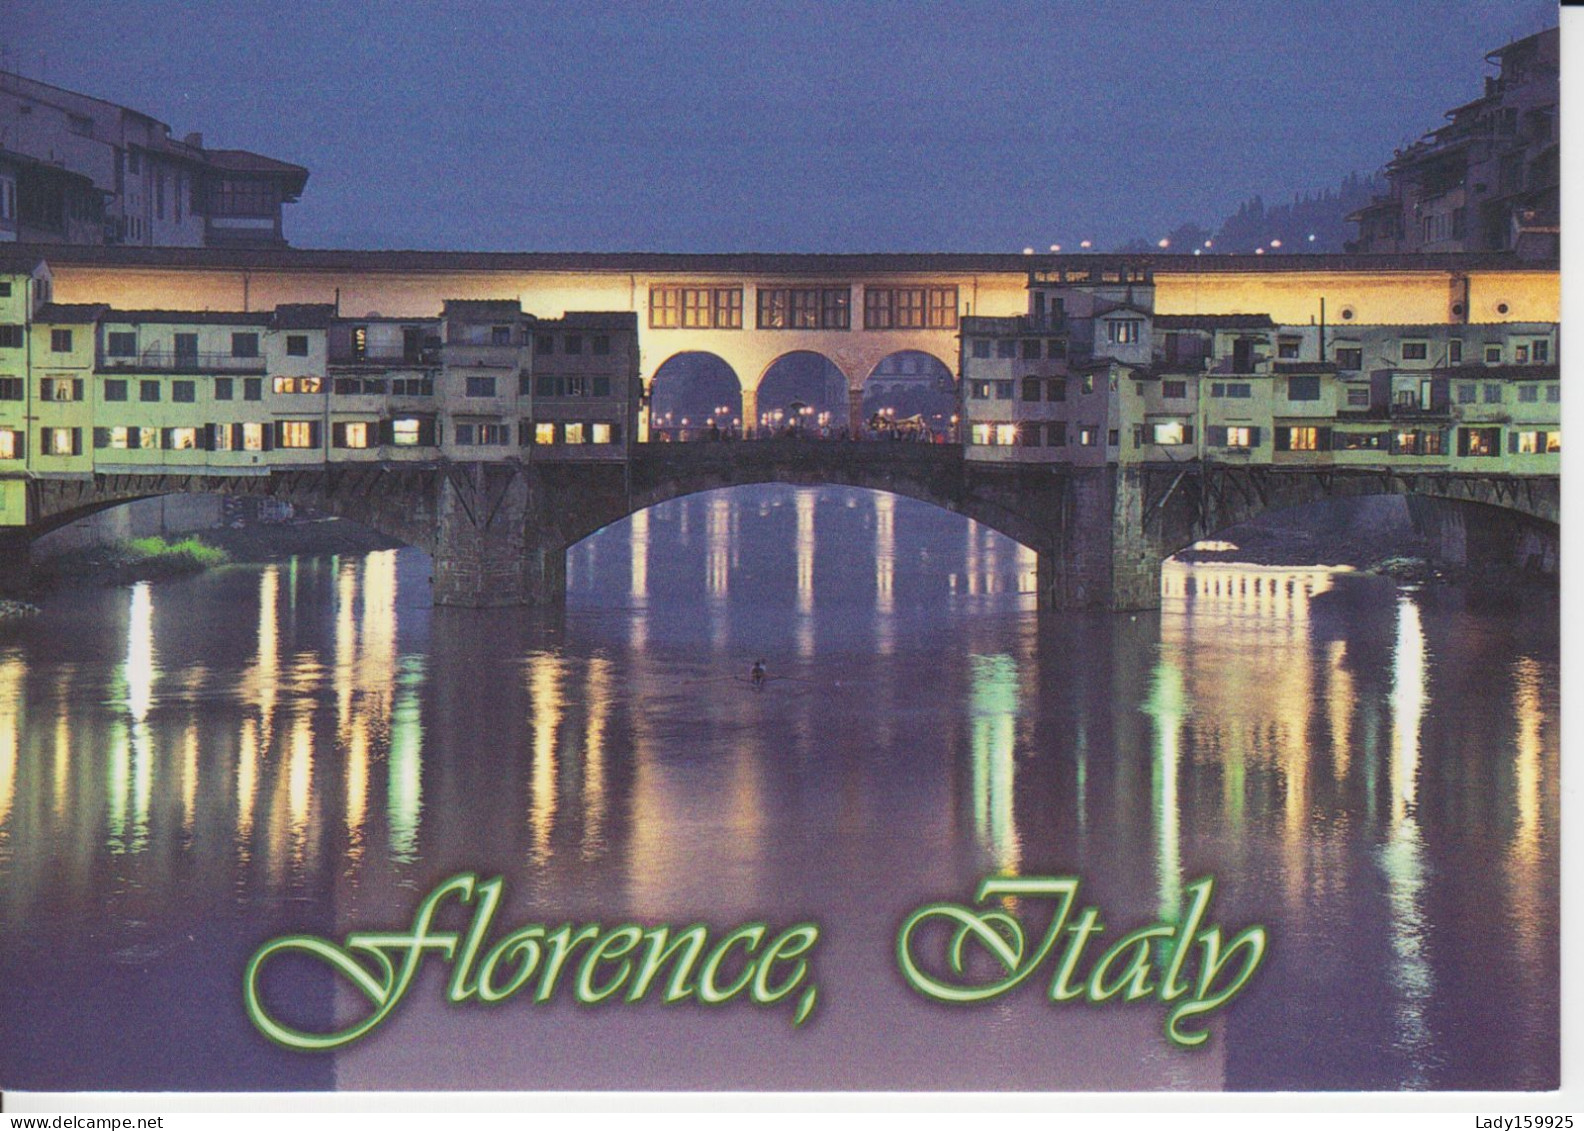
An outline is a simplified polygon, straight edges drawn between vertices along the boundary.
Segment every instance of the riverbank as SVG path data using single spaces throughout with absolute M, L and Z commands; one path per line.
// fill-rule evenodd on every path
M 334 518 L 310 518 L 287 522 L 252 523 L 206 530 L 174 541 L 156 537 L 73 550 L 34 561 L 32 584 L 42 590 L 82 586 L 113 586 L 194 573 L 232 563 L 260 563 L 304 555 L 357 554 L 398 547 L 402 544 L 359 526 Z

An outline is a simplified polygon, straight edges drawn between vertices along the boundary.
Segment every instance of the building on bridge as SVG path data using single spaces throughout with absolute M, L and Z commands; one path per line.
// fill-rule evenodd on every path
M 449 301 L 434 319 L 342 318 L 332 304 L 283 304 L 268 312 L 119 310 L 104 305 L 45 302 L 51 290 L 48 265 L 25 258 L 0 265 L 0 525 L 27 525 L 26 483 L 37 476 L 89 479 L 96 475 L 189 474 L 259 476 L 280 468 L 497 459 L 552 461 L 623 460 L 635 436 L 640 406 L 635 317 L 625 313 L 569 313 L 558 319 L 534 319 L 514 300 Z
M 1148 273 L 1120 271 L 1102 278 L 1039 273 L 1031 276 L 1029 314 L 1004 318 L 965 318 L 960 360 L 964 451 L 970 461 L 1085 466 L 1203 462 L 1280 467 L 1409 467 L 1554 475 L 1560 467 L 1560 371 L 1557 362 L 1558 324 L 1532 321 L 1359 325 L 1344 307 L 1341 324 L 1280 325 L 1268 314 L 1154 315 Z

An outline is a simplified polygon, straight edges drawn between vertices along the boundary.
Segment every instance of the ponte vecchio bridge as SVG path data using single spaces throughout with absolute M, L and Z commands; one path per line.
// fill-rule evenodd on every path
M 381 452 L 337 453 L 320 436 L 318 452 L 276 452 L 250 475 L 210 466 L 158 466 L 26 475 L 26 522 L 10 527 L 11 563 L 28 538 L 80 516 L 129 500 L 180 491 L 273 495 L 362 522 L 433 554 L 436 602 L 469 605 L 560 602 L 564 595 L 565 550 L 583 537 L 645 506 L 700 490 L 750 483 L 840 484 L 884 490 L 943 506 L 981 522 L 1037 551 L 1042 604 L 1142 609 L 1159 603 L 1159 562 L 1194 540 L 1267 511 L 1337 495 L 1409 494 L 1460 538 L 1476 527 L 1497 540 L 1515 541 L 1524 529 L 1555 530 L 1559 515 L 1557 475 L 1375 462 L 1333 467 L 1277 466 L 1263 462 L 1001 463 L 970 459 L 962 446 L 777 440 L 753 443 L 655 444 L 630 435 L 600 459 L 561 461 L 530 447 L 486 451 L 473 459 L 447 448 L 426 459 L 386 459 Z M 124 310 L 269 311 L 285 304 L 331 303 L 341 316 L 434 319 L 445 301 L 509 299 L 542 318 L 593 310 L 636 314 L 638 373 L 649 382 L 678 353 L 711 353 L 729 365 L 741 384 L 743 419 L 753 420 L 758 384 L 776 360 L 791 353 L 817 352 L 843 373 L 855 417 L 865 380 L 885 358 L 905 350 L 928 354 L 958 373 L 962 318 L 1024 314 L 1031 271 L 1093 272 L 1097 280 L 1124 262 L 1121 257 L 963 255 L 874 256 L 506 254 L 97 248 L 46 248 L 56 304 L 97 303 Z M 1151 272 L 1155 314 L 1228 316 L 1258 310 L 1282 325 L 1309 323 L 1324 310 L 1362 325 L 1554 322 L 1559 316 L 1555 266 L 1497 257 L 1160 257 L 1126 258 Z

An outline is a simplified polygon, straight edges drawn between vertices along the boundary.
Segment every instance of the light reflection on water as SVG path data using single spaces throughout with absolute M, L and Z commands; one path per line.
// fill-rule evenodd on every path
M 675 501 L 635 516 L 572 551 L 570 610 L 560 617 L 428 610 L 425 559 L 408 551 L 230 569 L 182 582 L 66 594 L 0 641 L 0 1032 L 28 1032 L 30 1012 L 65 1004 L 6 996 L 5 985 L 92 984 L 101 965 L 135 953 L 220 1002 L 199 1014 L 168 994 L 99 1002 L 124 1044 L 78 1084 L 324 1086 L 299 1060 L 273 1061 L 232 1007 L 238 955 L 275 933 L 397 927 L 417 891 L 464 866 L 506 874 L 520 919 L 819 920 L 828 936 L 820 1023 L 796 1034 L 780 1019 L 726 1012 L 630 1020 L 620 1010 L 567 1020 L 461 1018 L 417 1005 L 410 1029 L 335 1059 L 340 1086 L 704 1086 L 725 1083 L 813 1087 L 1541 1087 L 1556 1077 L 1558 743 L 1555 608 L 1481 610 L 1455 592 L 1415 592 L 1334 570 L 1167 564 L 1159 615 L 1036 614 L 1032 554 L 973 524 L 907 501 L 866 492 L 762 487 Z M 988 872 L 1075 872 L 1111 924 L 1178 918 L 1185 883 L 1214 874 L 1221 923 L 1266 922 L 1274 939 L 1268 972 L 1221 1024 L 1213 1054 L 1171 1054 L 1149 1012 L 1054 1013 L 1034 997 L 977 1013 L 934 1012 L 900 989 L 890 966 L 890 933 L 905 911 L 932 897 L 966 897 Z M 177 1027 L 209 1026 L 212 1079 L 153 1070 L 134 1036 L 146 1014 L 183 1009 Z M 692 1052 L 643 1067 L 601 1059 L 630 1023 Z M 424 1054 L 440 1036 L 453 1049 L 532 1047 L 534 1057 Z M 52 1078 L 0 1050 L 4 1083 Z M 747 664 L 763 656 L 775 678 L 763 693 L 746 686 Z

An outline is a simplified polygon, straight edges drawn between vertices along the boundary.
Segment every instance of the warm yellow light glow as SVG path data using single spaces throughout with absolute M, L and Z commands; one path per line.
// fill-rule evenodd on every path
M 1015 763 L 1015 729 L 1018 707 L 1017 664 L 1009 654 L 972 655 L 971 743 L 972 763 L 972 808 L 976 838 L 989 855 L 997 873 L 1016 874 L 1020 859 L 1020 843 L 1014 816 Z
M 529 657 L 527 665 L 533 747 L 531 779 L 530 846 L 531 860 L 538 865 L 547 864 L 552 854 L 551 840 L 558 802 L 557 767 L 557 734 L 564 712 L 564 701 L 562 689 L 563 661 L 551 653 L 537 652 Z

